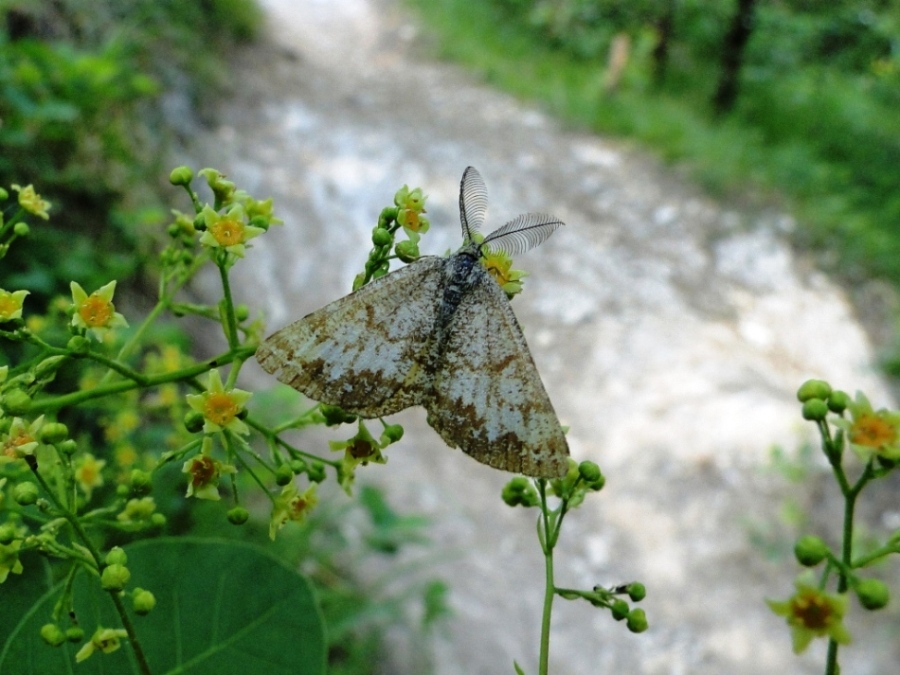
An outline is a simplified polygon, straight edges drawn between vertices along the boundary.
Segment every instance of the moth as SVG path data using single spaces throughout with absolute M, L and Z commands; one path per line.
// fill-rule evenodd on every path
M 449 257 L 425 256 L 360 288 L 276 332 L 261 344 L 255 356 L 264 370 L 314 400 L 338 406 L 363 418 L 380 418 L 415 405 L 425 407 L 428 424 L 451 446 L 492 467 L 535 477 L 561 477 L 567 472 L 568 445 L 506 294 L 481 262 L 488 250 L 502 250 L 514 256 L 542 243 L 563 223 L 553 215 L 524 213 L 477 242 L 487 207 L 487 189 L 478 171 L 468 166 L 460 183 L 459 206 L 464 245 Z

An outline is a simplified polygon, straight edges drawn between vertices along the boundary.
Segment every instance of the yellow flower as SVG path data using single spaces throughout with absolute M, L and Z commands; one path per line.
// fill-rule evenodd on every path
M 220 248 L 239 258 L 244 256 L 247 241 L 263 233 L 264 229 L 249 225 L 245 222 L 246 218 L 242 205 L 235 205 L 227 212 L 221 215 L 207 205 L 201 213 L 207 226 L 199 241 L 202 245 L 214 248 Z
M 43 200 L 35 191 L 32 184 L 22 187 L 13 183 L 12 189 L 18 192 L 18 201 L 21 207 L 30 213 L 43 219 L 48 221 L 49 217 L 47 212 L 51 207 L 50 202 Z
M 865 461 L 877 456 L 889 460 L 900 460 L 900 414 L 883 409 L 874 411 L 867 397 L 862 392 L 857 391 L 855 400 L 850 402 L 847 408 L 852 419 L 840 419 L 834 423 L 843 429 L 852 449 Z
M 21 574 L 24 569 L 18 557 L 19 550 L 22 544 L 22 540 L 15 540 L 8 544 L 0 544 L 0 584 L 4 583 L 10 573 Z
M 83 646 L 75 655 L 76 662 L 82 662 L 91 656 L 95 651 L 99 651 L 103 653 L 112 653 L 120 648 L 120 639 L 128 637 L 126 629 L 113 629 L 98 627 L 90 641 Z
M 528 274 L 521 270 L 516 270 L 512 269 L 512 257 L 507 253 L 503 251 L 490 251 L 482 259 L 482 264 L 501 287 L 510 299 L 515 295 L 521 292 L 523 287 L 522 280 Z
M 422 215 L 426 212 L 425 205 L 427 197 L 420 188 L 410 189 L 405 185 L 394 195 L 394 201 L 398 209 L 396 221 L 408 232 L 426 233 L 430 225 L 428 218 Z
M 222 474 L 233 474 L 238 472 L 234 466 L 225 464 L 211 457 L 212 441 L 207 437 L 204 441 L 201 453 L 185 462 L 183 466 L 183 472 L 190 474 L 186 497 L 194 496 L 199 499 L 220 500 L 218 489 L 219 480 Z
M 253 394 L 239 389 L 233 389 L 225 390 L 218 370 L 211 370 L 206 391 L 195 395 L 187 395 L 187 402 L 191 408 L 203 415 L 205 420 L 204 432 L 210 433 L 226 429 L 235 433 L 245 435 L 249 433 L 249 427 L 237 416 L 243 411 L 245 403 Z
M 313 484 L 302 493 L 298 493 L 296 485 L 292 483 L 283 488 L 279 496 L 275 498 L 270 523 L 269 537 L 274 540 L 278 531 L 290 520 L 300 522 L 305 519 L 306 515 L 314 508 L 318 501 L 316 493 L 316 484 Z
M 77 482 L 89 501 L 93 489 L 102 486 L 104 482 L 102 470 L 106 464 L 106 460 L 99 460 L 89 453 L 87 453 L 76 461 L 74 475 Z
M 0 288 L 0 323 L 22 318 L 23 301 L 30 292 L 26 290 L 22 290 L 10 292 Z
M 119 313 L 115 312 L 115 308 L 112 302 L 116 284 L 114 280 L 100 288 L 89 296 L 77 282 L 72 281 L 70 285 L 75 309 L 72 320 L 72 325 L 81 328 L 91 330 L 98 340 L 102 340 L 108 330 L 118 327 L 123 327 L 128 325 L 124 317 Z
M 786 617 L 787 622 L 791 629 L 794 654 L 798 654 L 804 651 L 813 639 L 819 637 L 827 637 L 840 644 L 850 644 L 851 636 L 842 621 L 847 609 L 848 601 L 846 594 L 834 595 L 821 591 L 803 578 L 796 581 L 797 592 L 785 601 L 766 601 L 772 611 L 777 615 Z
M 23 419 L 17 417 L 13 419 L 8 432 L 0 447 L 0 465 L 6 464 L 33 454 L 39 444 L 38 440 L 41 426 L 43 425 L 44 417 L 42 414 L 27 426 Z

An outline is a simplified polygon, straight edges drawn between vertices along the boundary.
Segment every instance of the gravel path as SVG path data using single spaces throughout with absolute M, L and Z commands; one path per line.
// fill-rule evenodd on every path
M 487 231 L 523 211 L 551 211 L 568 224 L 540 248 L 516 261 L 532 275 L 514 306 L 576 458 L 597 460 L 609 480 L 606 489 L 569 518 L 558 559 L 557 582 L 570 588 L 642 580 L 651 630 L 637 637 L 589 605 L 556 602 L 551 667 L 553 673 L 736 674 L 822 672 L 824 642 L 799 659 L 791 654 L 787 628 L 764 607 L 763 598 L 790 595 L 794 568 L 789 559 L 767 557 L 767 542 L 789 547 L 791 531 L 779 518 L 787 498 L 814 507 L 829 482 L 815 478 L 810 489 L 789 484 L 769 468 L 773 443 L 793 452 L 807 436 L 793 393 L 807 377 L 822 377 L 850 390 L 861 388 L 882 404 L 888 395 L 872 369 L 872 351 L 841 290 L 793 253 L 782 239 L 792 220 L 780 213 L 744 213 L 710 199 L 655 160 L 621 142 L 567 130 L 540 110 L 490 89 L 456 67 L 432 61 L 412 20 L 389 0 L 267 0 L 272 40 L 248 51 L 233 65 L 234 92 L 218 115 L 219 127 L 201 132 L 184 158 L 196 166 L 216 165 L 257 196 L 273 196 L 286 226 L 254 241 L 254 249 L 236 269 L 246 301 L 266 312 L 272 330 L 346 293 L 368 250 L 368 235 L 380 210 L 403 182 L 426 189 L 432 226 L 423 251 L 439 254 L 460 244 L 456 199 L 460 174 L 471 163 L 484 175 L 491 196 Z M 513 659 L 535 673 L 543 575 L 531 512 L 504 507 L 498 493 L 508 477 L 443 446 L 418 409 L 397 416 L 408 431 L 386 465 L 367 468 L 362 479 L 385 487 L 395 508 L 433 517 L 435 542 L 426 573 L 451 583 L 454 616 L 436 638 L 396 631 L 384 673 L 492 674 L 513 672 Z M 877 631 L 846 652 L 844 675 L 883 672 L 866 652 L 885 648 L 888 636 Z M 897 511 L 874 514 L 875 524 L 900 518 Z M 865 619 L 854 602 L 850 630 Z M 269 383 L 260 370 L 256 385 Z

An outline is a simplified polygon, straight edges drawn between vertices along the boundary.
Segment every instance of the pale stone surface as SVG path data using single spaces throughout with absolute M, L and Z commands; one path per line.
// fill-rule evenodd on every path
M 819 498 L 765 470 L 773 443 L 791 450 L 807 437 L 793 393 L 806 377 L 824 377 L 843 389 L 865 389 L 878 406 L 890 401 L 874 370 L 872 350 L 842 291 L 794 254 L 782 238 L 791 220 L 780 213 L 747 213 L 712 201 L 663 166 L 620 142 L 568 131 L 535 108 L 495 92 L 455 67 L 430 61 L 410 18 L 388 0 L 266 0 L 273 42 L 248 51 L 234 67 L 234 91 L 215 131 L 198 139 L 183 160 L 221 168 L 257 197 L 273 196 L 285 226 L 253 241 L 254 249 L 235 268 L 242 299 L 266 311 L 272 331 L 346 293 L 364 261 L 376 217 L 402 183 L 425 188 L 432 225 L 422 252 L 440 254 L 460 244 L 456 196 L 460 173 L 468 164 L 480 168 L 491 194 L 486 232 L 523 211 L 550 211 L 568 223 L 549 242 L 516 261 L 532 275 L 513 304 L 555 407 L 569 433 L 573 456 L 598 461 L 609 481 L 606 489 L 569 517 L 558 556 L 557 583 L 580 588 L 639 579 L 649 587 L 645 607 L 653 628 L 638 637 L 587 604 L 556 601 L 552 673 L 736 674 L 821 672 L 825 645 L 819 642 L 802 659 L 791 655 L 788 631 L 764 606 L 763 597 L 787 597 L 795 568 L 789 560 L 769 562 L 751 538 L 769 523 L 776 537 L 780 505 L 789 495 L 812 508 Z M 396 416 L 408 428 L 404 440 L 389 450 L 390 464 L 366 469 L 363 479 L 384 486 L 395 508 L 431 515 L 435 541 L 424 576 L 439 576 L 451 583 L 455 616 L 425 652 L 417 635 L 396 631 L 384 673 L 511 674 L 513 659 L 535 673 L 543 573 L 531 512 L 508 509 L 498 497 L 507 477 L 445 447 L 417 409 Z M 879 673 L 899 655 L 883 628 L 845 652 L 844 675 Z M 896 510 L 868 513 L 875 527 L 900 520 Z M 834 488 L 816 472 L 813 483 L 835 505 Z M 851 630 L 865 619 L 853 603 Z M 259 371 L 255 385 L 269 383 Z

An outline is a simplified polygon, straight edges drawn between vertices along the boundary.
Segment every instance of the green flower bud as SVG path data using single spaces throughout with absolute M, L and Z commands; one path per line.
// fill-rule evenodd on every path
M 152 592 L 139 588 L 135 588 L 132 594 L 132 600 L 135 613 L 142 617 L 146 615 L 156 606 L 156 599 Z
M 827 399 L 828 408 L 834 413 L 841 414 L 848 406 L 851 400 L 849 395 L 845 392 L 838 390 L 833 390 Z
M 398 211 L 398 207 L 385 207 L 381 212 L 378 219 L 378 224 L 380 228 L 385 228 L 392 222 L 396 221 Z
M 627 592 L 632 601 L 637 602 L 643 600 L 646 596 L 646 587 L 641 583 L 637 582 L 633 582 L 627 585 Z
M 383 439 L 390 443 L 398 442 L 403 437 L 404 431 L 403 427 L 398 424 L 393 424 L 385 427 L 382 434 Z
M 169 180 L 172 185 L 182 185 L 186 186 L 189 185 L 193 178 L 193 170 L 186 166 L 178 166 L 170 172 Z
M 649 626 L 644 610 L 638 608 L 633 610 L 628 614 L 627 625 L 628 630 L 634 633 L 640 633 L 646 631 Z
M 15 502 L 21 506 L 28 506 L 36 503 L 39 495 L 39 489 L 35 483 L 28 481 L 24 481 L 16 485 L 13 490 L 13 498 Z
M 0 188 L 0 201 L 4 201 L 9 198 L 9 194 L 7 190 L 3 188 Z
M 90 350 L 90 342 L 86 337 L 79 335 L 75 335 L 68 340 L 67 347 L 72 354 L 77 357 L 86 355 Z
M 50 646 L 57 647 L 63 644 L 66 640 L 65 633 L 56 624 L 49 623 L 42 626 L 40 630 L 40 636 L 44 642 Z
M 204 216 L 202 213 L 197 215 L 193 221 L 193 226 L 196 231 L 201 232 L 205 231 L 207 228 L 206 221 Z
M 610 609 L 613 617 L 616 621 L 620 621 L 629 616 L 630 608 L 627 602 L 621 599 L 617 599 L 613 601 Z
M 372 236 L 372 241 L 375 246 L 381 247 L 390 246 L 393 241 L 393 237 L 389 230 L 377 226 L 373 231 Z
M 250 311 L 249 307 L 245 304 L 239 304 L 234 307 L 235 317 L 238 322 L 246 321 L 249 317 Z
M 121 547 L 115 546 L 107 554 L 104 561 L 109 565 L 117 564 L 124 565 L 127 563 L 127 555 Z
M 103 589 L 110 591 L 121 591 L 127 583 L 130 577 L 130 571 L 122 564 L 115 563 L 105 567 L 101 575 L 101 585 Z
M 6 414 L 15 416 L 25 414 L 31 406 L 32 400 L 30 396 L 24 391 L 20 389 L 13 389 L 5 394 L 0 401 L 0 406 Z
M 167 521 L 165 515 L 157 512 L 158 513 L 153 513 L 150 517 L 151 524 L 157 527 L 161 527 L 165 525 Z
M 346 423 L 351 423 L 356 421 L 356 416 L 348 413 L 338 406 L 333 406 L 325 404 L 320 404 L 319 409 L 324 418 L 326 426 L 337 426 Z
M 596 481 L 602 476 L 599 466 L 595 463 L 591 461 L 584 461 L 579 464 L 578 468 L 580 476 L 587 482 L 591 483 Z
M 203 429 L 205 422 L 202 413 L 194 410 L 189 410 L 184 417 L 184 425 L 189 433 L 197 433 Z
M 235 525 L 241 525 L 247 522 L 249 518 L 249 511 L 245 508 L 241 506 L 235 506 L 227 512 L 227 518 L 229 522 Z
M 406 263 L 415 262 L 420 256 L 417 244 L 409 240 L 405 240 L 396 244 L 395 248 L 395 252 L 399 259 Z
M 7 522 L 0 526 L 0 545 L 6 545 L 13 541 L 16 538 L 17 534 L 15 526 L 11 523 Z
M 831 386 L 826 382 L 821 380 L 811 379 L 803 383 L 797 391 L 797 397 L 800 402 L 805 402 L 814 398 L 824 400 L 828 398 L 832 391 Z
M 40 439 L 42 443 L 55 445 L 62 442 L 68 438 L 68 429 L 65 424 L 57 422 L 53 422 L 42 425 L 40 432 Z
M 170 237 L 174 238 L 178 238 L 181 234 L 183 230 L 181 226 L 177 223 L 171 223 L 167 228 L 167 233 Z
M 23 222 L 15 223 L 13 230 L 16 235 L 22 237 L 28 236 L 30 232 L 30 228 L 27 223 Z
M 70 456 L 74 454 L 77 450 L 77 443 L 72 439 L 67 439 L 57 444 L 57 449 L 62 453 Z
M 49 357 L 41 361 L 35 368 L 35 376 L 42 379 L 53 375 L 60 366 L 65 362 L 68 357 L 66 356 L 59 355 L 55 356 Z
M 289 460 L 288 465 L 294 475 L 298 475 L 304 473 L 308 467 L 306 462 L 303 459 L 297 458 Z
M 812 421 L 821 421 L 825 419 L 828 413 L 828 406 L 824 400 L 817 398 L 810 398 L 804 402 L 802 408 L 802 416 L 806 419 Z
M 277 485 L 282 486 L 288 485 L 293 480 L 294 474 L 290 466 L 284 463 L 275 470 L 275 481 Z
M 854 589 L 862 606 L 869 610 L 877 610 L 885 607 L 889 601 L 889 587 L 883 582 L 876 579 L 866 579 L 857 583 Z
M 320 483 L 326 478 L 325 467 L 324 463 L 318 461 L 314 461 L 309 464 L 307 471 L 307 475 L 310 481 L 316 483 Z
M 138 469 L 132 469 L 130 476 L 130 481 L 131 489 L 133 494 L 138 494 L 142 496 L 149 494 L 152 490 L 152 475 L 148 472 Z
M 533 485 L 530 480 L 522 476 L 516 476 L 507 483 L 502 490 L 501 497 L 508 506 L 514 507 L 518 506 L 529 507 L 537 506 L 539 499 Z
M 251 218 L 249 222 L 249 226 L 257 227 L 263 230 L 267 231 L 270 227 L 271 221 L 270 217 L 262 215 L 258 215 Z
M 77 643 L 81 642 L 84 638 L 84 630 L 79 626 L 70 626 L 65 632 L 66 640 L 71 643 Z
M 819 537 L 812 535 L 805 535 L 797 540 L 794 549 L 794 553 L 796 558 L 801 565 L 808 567 L 813 567 L 819 564 L 828 555 L 828 548 L 825 542 Z

